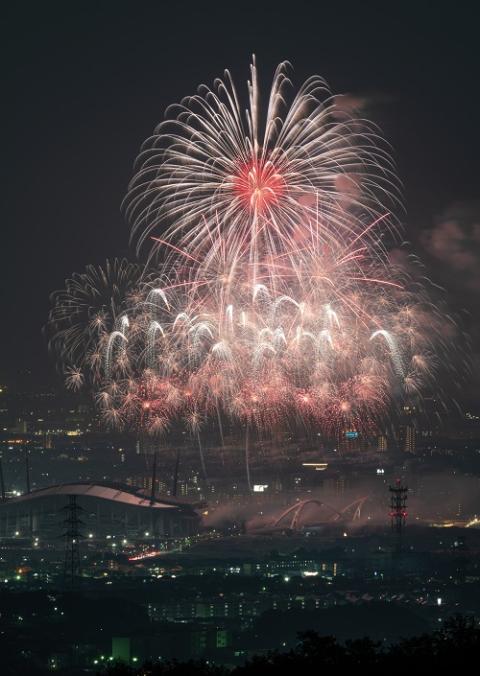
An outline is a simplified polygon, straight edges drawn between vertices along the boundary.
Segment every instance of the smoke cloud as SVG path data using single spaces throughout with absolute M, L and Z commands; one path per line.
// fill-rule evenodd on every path
M 475 292 L 480 291 L 480 205 L 476 207 L 462 205 L 451 208 L 433 227 L 425 231 L 421 237 L 422 244 L 430 255 L 447 266 L 443 274 L 449 277 L 449 282 L 457 286 L 462 285 Z

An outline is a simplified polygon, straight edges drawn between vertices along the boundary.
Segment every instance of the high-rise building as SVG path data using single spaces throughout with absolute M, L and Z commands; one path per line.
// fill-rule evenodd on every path
M 337 442 L 337 446 L 340 452 L 347 454 L 360 451 L 360 437 L 359 432 L 353 429 L 349 429 L 347 430 L 340 430 Z
M 386 435 L 384 434 L 380 434 L 377 439 L 377 448 L 378 452 L 386 452 L 388 449 L 388 440 Z
M 342 495 L 345 493 L 346 489 L 346 477 L 342 475 L 340 475 L 336 478 L 334 487 L 335 489 L 335 493 L 338 495 Z
M 403 408 L 403 412 L 402 419 L 399 430 L 399 447 L 404 453 L 415 454 L 416 452 L 416 441 L 418 418 L 418 411 L 415 405 L 405 405 Z
M 416 431 L 415 427 L 411 424 L 407 424 L 404 429 L 404 449 L 405 453 L 416 454 Z

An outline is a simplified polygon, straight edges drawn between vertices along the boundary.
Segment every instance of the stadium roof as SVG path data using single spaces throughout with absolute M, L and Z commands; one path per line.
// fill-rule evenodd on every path
M 174 510 L 191 508 L 191 506 L 180 502 L 176 502 L 174 498 L 167 498 L 166 501 L 156 498 L 152 501 L 143 495 L 120 488 L 90 483 L 72 483 L 68 484 L 61 484 L 35 490 L 17 497 L 9 499 L 4 505 L 11 505 L 42 498 L 64 496 L 74 496 L 88 497 L 121 503 L 137 507 L 145 507 L 151 509 Z

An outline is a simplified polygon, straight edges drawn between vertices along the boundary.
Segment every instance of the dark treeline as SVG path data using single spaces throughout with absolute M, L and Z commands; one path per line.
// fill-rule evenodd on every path
M 320 636 L 313 631 L 300 634 L 298 647 L 286 653 L 273 652 L 265 656 L 254 657 L 244 665 L 231 669 L 202 662 L 165 662 L 153 664 L 148 663 L 138 668 L 117 664 L 102 672 L 100 676 L 265 676 L 288 673 L 297 676 L 331 673 L 335 670 L 360 667 L 370 674 L 386 673 L 386 668 L 391 673 L 404 673 L 408 669 L 422 670 L 445 669 L 457 669 L 462 665 L 473 664 L 478 657 L 480 646 L 480 627 L 474 618 L 455 616 L 444 623 L 443 627 L 435 632 L 402 640 L 386 647 L 367 638 L 347 641 L 343 644 L 330 636 Z
M 64 676 L 77 676 L 88 673 L 98 676 L 271 676 L 282 674 L 293 676 L 317 676 L 321 674 L 332 674 L 345 673 L 343 669 L 359 668 L 370 675 L 400 674 L 417 673 L 432 673 L 432 669 L 438 669 L 440 673 L 457 670 L 463 665 L 476 664 L 480 649 L 480 625 L 475 618 L 457 615 L 444 623 L 443 627 L 433 632 L 401 640 L 396 643 L 387 645 L 376 642 L 367 637 L 340 643 L 334 636 L 322 636 L 312 631 L 301 633 L 296 648 L 288 652 L 272 652 L 254 657 L 241 666 L 228 667 L 203 661 L 165 661 L 133 666 L 118 662 L 110 664 L 106 669 L 97 667 L 97 671 L 78 667 L 56 667 L 54 673 Z M 2 660 L 0 674 L 7 676 L 27 675 L 32 676 L 45 676 L 52 673 L 52 669 L 28 664 L 25 654 L 22 667 L 14 666 L 8 659 Z

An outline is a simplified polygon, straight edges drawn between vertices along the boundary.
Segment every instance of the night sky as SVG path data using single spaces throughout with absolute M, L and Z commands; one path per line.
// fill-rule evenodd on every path
M 256 53 L 261 81 L 267 89 L 276 63 L 285 59 L 293 63 L 295 83 L 316 72 L 326 78 L 335 93 L 349 93 L 365 101 L 363 113 L 380 125 L 392 146 L 404 189 L 406 234 L 428 266 L 429 276 L 446 288 L 452 308 L 475 312 L 480 291 L 480 197 L 479 193 L 480 121 L 478 22 L 470 3 L 356 3 L 266 2 L 178 2 L 17 3 L 3 12 L 2 56 L 4 113 L 2 155 L 4 196 L 2 201 L 1 288 L 2 296 L 0 381 L 11 382 L 20 370 L 29 369 L 37 386 L 50 382 L 54 371 L 40 330 L 49 310 L 49 294 L 74 272 L 114 256 L 135 256 L 120 208 L 139 145 L 162 117 L 167 105 L 194 91 L 200 82 L 210 83 L 227 68 L 233 71 L 239 89 L 248 77 L 250 53 Z M 479 332 L 478 320 L 466 317 L 476 352 Z M 467 390 L 474 393 L 480 379 L 474 375 Z

